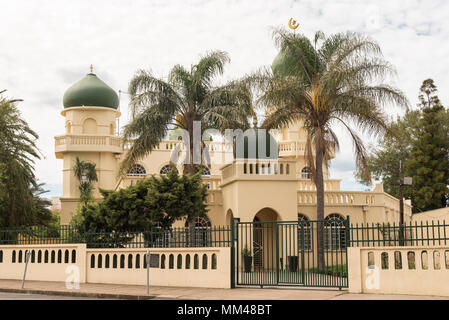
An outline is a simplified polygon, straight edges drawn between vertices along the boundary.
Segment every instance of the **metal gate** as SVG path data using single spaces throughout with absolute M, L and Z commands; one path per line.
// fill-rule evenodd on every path
M 238 218 L 233 220 L 233 263 L 235 270 L 232 281 L 239 285 L 276 286 L 332 287 L 341 288 L 348 287 L 347 266 L 347 249 L 349 230 L 349 220 L 293 221 L 288 222 L 282 221 L 270 221 L 240 222 Z

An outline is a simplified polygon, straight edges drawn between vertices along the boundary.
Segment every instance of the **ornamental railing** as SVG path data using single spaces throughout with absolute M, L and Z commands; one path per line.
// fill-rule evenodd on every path
M 445 221 L 441 222 L 437 221 L 425 222 L 409 222 L 402 225 L 394 223 L 351 224 L 349 234 L 349 245 L 353 247 L 365 247 L 388 246 L 440 246 L 449 244 L 449 225 Z
M 135 231 L 119 231 L 99 232 L 83 231 L 71 226 L 62 226 L 58 228 L 42 227 L 16 228 L 0 229 L 0 245 L 20 245 L 43 244 L 60 244 L 85 243 L 88 248 L 175 248 L 202 247 L 227 247 L 231 246 L 231 226 L 199 227 L 183 227 L 164 229 L 155 228 L 151 230 Z

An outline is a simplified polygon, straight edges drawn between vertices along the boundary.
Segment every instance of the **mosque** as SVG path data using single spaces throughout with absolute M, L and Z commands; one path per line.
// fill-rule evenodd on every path
M 202 181 L 208 185 L 207 205 L 209 210 L 207 218 L 198 218 L 195 222 L 195 226 L 229 225 L 233 217 L 249 222 L 254 221 L 291 221 L 316 219 L 316 191 L 305 157 L 306 134 L 300 121 L 272 134 L 271 138 L 277 146 L 277 157 L 268 159 L 249 158 L 233 160 L 227 163 L 213 162 L 202 170 Z M 120 178 L 118 174 L 121 162 L 130 146 L 124 144 L 117 132 L 117 124 L 121 114 L 119 110 L 119 98 L 116 92 L 99 78 L 91 69 L 90 73 L 69 88 L 63 96 L 63 109 L 61 114 L 65 119 L 65 133 L 55 137 L 55 154 L 57 159 L 63 160 L 63 193 L 61 197 L 61 224 L 69 224 L 78 207 L 79 199 L 78 181 L 74 175 L 73 166 L 76 157 L 96 164 L 98 180 L 95 184 L 95 198 L 101 199 L 98 188 L 114 190 L 135 184 L 139 180 L 154 174 L 165 174 L 174 167 L 170 165 L 170 156 L 182 141 L 176 140 L 161 141 L 157 147 L 144 158 L 134 164 L 126 176 Z M 325 219 L 339 221 L 349 216 L 352 223 L 399 222 L 399 200 L 384 192 L 382 184 L 375 185 L 372 191 L 348 191 L 340 189 L 340 179 L 329 179 L 329 173 L 324 171 L 325 199 Z M 205 143 L 211 158 L 225 158 L 228 152 L 223 142 L 207 141 Z M 405 222 L 411 221 L 411 202 L 405 200 Z M 182 163 L 175 169 L 182 173 Z

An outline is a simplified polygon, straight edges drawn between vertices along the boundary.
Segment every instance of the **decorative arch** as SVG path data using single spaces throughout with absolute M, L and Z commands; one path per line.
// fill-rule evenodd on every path
M 256 219 L 259 221 L 276 221 L 280 220 L 280 216 L 277 211 L 269 207 L 267 207 L 260 209 L 255 215 L 253 221 L 256 221 Z
M 193 229 L 192 232 L 189 232 L 190 236 L 189 237 L 190 246 L 197 247 L 206 247 L 211 246 L 211 234 L 210 232 L 211 222 L 207 215 L 196 217 L 193 221 L 189 222 L 186 221 L 186 225 L 189 229 Z
M 346 240 L 345 219 L 341 214 L 337 213 L 332 213 L 325 217 L 324 232 L 324 240 L 325 249 L 330 250 L 336 251 L 338 250 L 342 250 L 346 248 Z
M 298 213 L 298 247 L 299 249 L 310 250 L 312 249 L 311 243 L 311 227 L 310 220 L 306 215 L 302 213 Z
M 127 176 L 136 177 L 142 177 L 146 176 L 146 170 L 144 166 L 140 164 L 134 164 L 129 170 L 127 174 Z
M 200 165 L 202 166 L 198 168 L 198 171 L 202 170 L 201 175 L 201 177 L 209 177 L 211 176 L 211 172 L 209 168 L 203 165 Z
M 93 118 L 88 118 L 84 120 L 83 125 L 83 134 L 97 134 L 97 121 Z
M 66 130 L 67 134 L 71 134 L 72 132 L 72 126 L 71 121 L 67 121 L 66 124 Z
M 169 173 L 172 170 L 176 170 L 176 172 L 178 172 L 177 168 L 171 165 L 167 164 L 168 165 L 164 165 L 160 170 L 160 174 L 163 175 L 165 175 Z
M 233 211 L 230 209 L 227 210 L 226 219 L 226 225 L 230 226 L 232 223 L 232 219 L 234 218 Z

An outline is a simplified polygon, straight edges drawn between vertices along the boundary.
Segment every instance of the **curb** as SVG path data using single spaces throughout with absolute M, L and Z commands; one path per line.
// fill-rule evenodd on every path
M 30 294 L 35 294 L 63 296 L 82 297 L 96 298 L 111 299 L 137 300 L 150 300 L 156 298 L 156 296 L 136 295 L 120 294 L 98 293 L 94 293 L 70 291 L 71 292 L 65 291 L 37 290 L 35 289 L 20 289 L 4 288 L 0 288 L 0 292 Z

